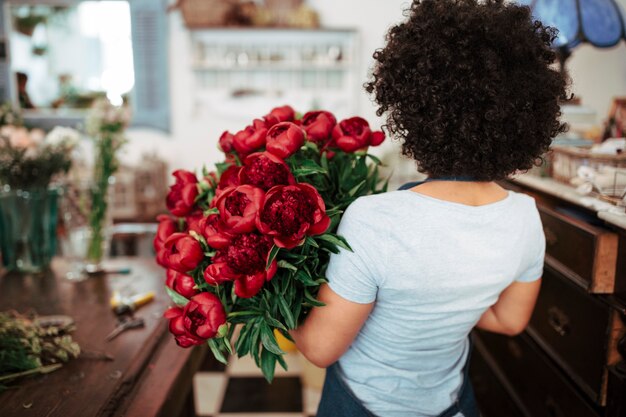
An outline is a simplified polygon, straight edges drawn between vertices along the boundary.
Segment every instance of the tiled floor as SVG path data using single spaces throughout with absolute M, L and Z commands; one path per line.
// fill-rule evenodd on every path
M 298 353 L 288 353 L 285 358 L 288 365 L 288 372 L 277 366 L 273 384 L 267 383 L 251 358 L 247 356 L 243 358 L 232 357 L 227 367 L 218 363 L 209 352 L 200 372 L 194 376 L 194 396 L 197 416 L 209 417 L 307 417 L 315 415 L 321 394 L 319 388 L 309 388 L 302 383 L 303 359 Z

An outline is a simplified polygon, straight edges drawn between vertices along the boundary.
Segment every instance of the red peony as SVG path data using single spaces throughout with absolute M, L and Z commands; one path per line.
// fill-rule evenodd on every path
M 166 205 L 168 209 L 173 215 L 181 217 L 187 215 L 192 211 L 195 204 L 195 200 L 198 195 L 198 181 L 196 176 L 191 172 L 183 170 L 176 170 L 173 174 L 176 179 L 175 184 L 171 186 L 166 199 Z
M 325 111 L 313 111 L 305 114 L 302 119 L 301 123 L 303 128 L 307 134 L 307 139 L 321 145 L 325 145 L 331 138 L 332 131 L 336 124 L 336 118 L 332 113 Z
M 234 135 L 227 131 L 226 131 L 224 132 L 223 132 L 219 139 L 219 146 L 223 153 L 231 153 L 234 149 L 233 145 L 234 139 Z
M 202 229 L 201 233 L 209 246 L 215 249 L 222 249 L 229 245 L 232 237 L 225 231 L 225 227 L 218 214 L 212 214 L 211 216 L 205 217 L 200 225 Z
M 173 290 L 184 297 L 190 298 L 197 294 L 198 290 L 194 288 L 196 284 L 195 285 L 194 279 L 190 276 L 171 269 L 166 270 L 166 286 Z
M 216 336 L 220 326 L 226 323 L 226 316 L 223 305 L 218 297 L 212 293 L 204 292 L 192 297 L 183 310 L 179 307 L 171 308 L 166 311 L 164 316 L 170 320 L 169 330 L 175 335 L 177 343 L 182 347 L 188 347 L 201 344 L 207 340 Z
M 212 259 L 212 264 L 206 267 L 203 273 L 203 276 L 206 282 L 211 285 L 220 285 L 226 282 L 233 281 L 242 275 L 233 271 L 228 264 L 226 254 L 220 250 Z
M 203 233 L 204 226 L 203 225 L 205 216 L 201 210 L 195 210 L 187 216 L 186 215 L 185 219 L 187 226 L 187 231 L 193 231 L 199 234 Z
M 368 123 L 365 119 L 358 117 L 353 117 L 342 121 L 335 126 L 332 133 L 334 144 L 340 149 L 345 152 L 351 153 L 363 148 L 380 145 L 384 139 L 384 133 L 379 131 L 372 133 Z
M 255 220 L 265 193 L 261 189 L 251 185 L 242 185 L 237 187 L 232 187 L 223 191 L 214 201 L 214 204 L 218 209 L 220 213 L 220 218 L 227 232 L 236 234 L 252 232 L 255 228 Z
M 268 255 L 273 245 L 272 238 L 256 233 L 249 233 L 236 236 L 226 251 L 226 260 L 233 271 L 240 274 L 247 275 L 254 274 L 260 272 L 265 271 Z
M 218 185 L 217 189 L 217 193 L 219 193 L 225 189 L 232 186 L 236 186 L 240 185 L 239 174 L 242 168 L 234 165 L 231 165 L 221 174 Z
M 290 249 L 303 243 L 306 236 L 322 234 L 327 230 L 330 224 L 330 218 L 326 215 L 324 202 L 322 198 L 314 187 L 305 183 L 301 183 L 294 185 L 273 187 L 267 194 L 264 203 L 257 218 L 257 227 L 262 233 L 272 236 L 276 245 L 282 248 Z
M 264 116 L 264 120 L 268 128 L 269 128 L 276 124 L 283 122 L 290 122 L 294 121 L 295 117 L 295 112 L 293 108 L 287 105 L 283 106 L 272 109 L 270 113 Z
M 266 144 L 266 150 L 272 154 L 280 158 L 285 159 L 292 155 L 303 146 L 306 134 L 302 128 L 291 122 L 283 122 L 274 125 L 267 133 Z
M 166 266 L 179 272 L 186 273 L 196 268 L 203 259 L 204 255 L 202 248 L 199 242 L 188 234 L 184 233 L 174 233 L 166 240 L 162 251 L 164 262 Z
M 261 152 L 250 155 L 245 159 L 244 164 L 240 172 L 239 178 L 242 184 L 251 184 L 265 191 L 277 185 L 283 185 L 294 184 L 295 180 L 289 168 L 284 161 L 268 152 Z
M 243 157 L 257 151 L 262 148 L 265 144 L 267 129 L 263 120 L 255 119 L 252 125 L 248 126 L 243 130 L 235 134 L 232 142 L 234 149 L 238 152 L 241 157 Z
M 218 285 L 228 281 L 235 281 L 235 292 L 238 297 L 249 298 L 257 294 L 265 282 L 270 280 L 275 274 L 277 270 L 277 262 L 274 260 L 266 272 L 266 266 L 269 254 L 273 244 L 271 237 L 255 233 L 236 235 L 228 248 L 218 253 L 214 258 L 214 263 L 208 266 L 204 272 L 204 278 L 210 285 Z
M 184 326 L 184 309 L 179 307 L 172 307 L 165 311 L 164 317 L 169 320 L 169 330 L 175 337 L 176 343 L 181 347 L 185 348 L 202 344 L 206 341 L 189 333 Z
M 157 216 L 158 223 L 159 221 L 155 238 L 153 242 L 154 248 L 156 252 L 162 249 L 167 238 L 173 234 L 179 231 L 178 226 L 178 221 L 174 218 L 170 216 L 166 215 L 161 215 Z
M 162 266 L 167 267 L 165 257 L 166 253 L 164 249 L 165 241 L 173 234 L 179 232 L 179 225 L 176 219 L 167 215 L 160 215 L 156 218 L 159 222 L 155 238 L 153 242 L 154 250 L 155 250 L 157 263 Z

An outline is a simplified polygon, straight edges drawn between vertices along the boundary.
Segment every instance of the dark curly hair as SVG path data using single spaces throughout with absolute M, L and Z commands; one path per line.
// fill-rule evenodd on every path
M 530 8 L 495 0 L 415 0 L 406 13 L 409 19 L 389 29 L 387 36 L 387 45 L 374 53 L 375 64 L 371 80 L 365 84 L 366 90 L 375 96 L 378 117 L 387 114 L 385 129 L 402 141 L 402 153 L 417 161 L 418 169 L 434 177 L 470 177 L 478 181 L 491 181 L 501 179 L 514 172 L 531 168 L 548 148 L 553 137 L 567 129 L 559 120 L 560 113 L 559 100 L 568 100 L 566 77 L 553 67 L 556 56 L 550 46 L 556 35 L 556 30 L 532 20 Z

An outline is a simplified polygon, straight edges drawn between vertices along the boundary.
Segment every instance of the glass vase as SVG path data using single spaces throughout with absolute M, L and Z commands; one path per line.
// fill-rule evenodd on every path
M 103 190 L 92 182 L 82 182 L 68 185 L 65 190 L 61 201 L 62 219 L 63 225 L 60 237 L 62 255 L 70 262 L 70 269 L 67 275 L 67 279 L 79 281 L 84 279 L 90 274 L 97 273 L 103 271 L 102 262 L 109 251 L 111 239 L 112 216 L 109 207 L 111 203 L 113 194 L 112 186 L 108 186 Z M 112 178 L 108 185 L 112 185 Z
M 7 270 L 28 273 L 37 273 L 47 268 L 56 252 L 56 233 L 59 189 L 52 188 L 12 189 L 8 186 L 4 186 L 0 191 L 0 251 L 2 255 L 2 263 Z

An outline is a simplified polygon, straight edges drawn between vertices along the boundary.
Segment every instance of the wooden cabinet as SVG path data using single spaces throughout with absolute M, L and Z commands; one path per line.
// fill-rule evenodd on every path
M 550 261 L 565 274 L 592 293 L 614 293 L 618 237 L 615 232 L 596 226 L 587 223 L 574 217 L 565 215 L 545 206 L 538 206 L 546 238 L 546 257 Z
M 606 225 L 592 213 L 549 195 L 544 196 L 535 190 L 515 187 L 515 191 L 527 192 L 537 199 L 546 237 L 546 259 L 541 291 L 529 326 L 521 336 L 510 337 L 475 331 L 475 346 L 470 371 L 483 417 L 523 416 L 530 417 L 626 417 L 626 366 L 623 359 L 626 351 L 626 231 Z

